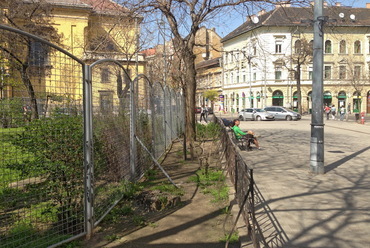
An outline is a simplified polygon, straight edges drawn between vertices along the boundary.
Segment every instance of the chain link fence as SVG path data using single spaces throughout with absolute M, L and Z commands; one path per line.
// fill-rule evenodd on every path
M 181 135 L 184 123 L 183 100 L 182 95 L 158 83 L 152 84 L 144 75 L 131 80 L 133 73 L 118 61 L 107 59 L 88 65 L 59 47 L 30 34 L 5 26 L 0 25 L 0 196 L 0 247 L 55 247 L 61 244 L 86 235 L 91 235 L 93 229 L 116 204 L 122 199 L 127 183 L 140 179 L 148 169 L 154 165 L 153 158 L 160 159 L 173 140 Z

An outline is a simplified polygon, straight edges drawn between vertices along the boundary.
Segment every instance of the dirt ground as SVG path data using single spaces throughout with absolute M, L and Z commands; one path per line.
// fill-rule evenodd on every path
M 212 196 L 202 193 L 200 189 L 195 182 L 189 181 L 189 177 L 194 175 L 199 168 L 199 161 L 183 161 L 182 148 L 181 143 L 175 143 L 162 164 L 165 169 L 175 183 L 184 190 L 184 194 L 181 198 L 181 203 L 174 207 L 159 211 L 143 214 L 145 226 L 134 225 L 132 219 L 122 220 L 113 224 L 107 223 L 106 221 L 97 228 L 93 237 L 88 241 L 84 242 L 83 247 L 101 247 L 112 248 L 116 247 L 135 248 L 155 247 L 162 248 L 170 248 L 174 247 L 179 248 L 217 248 L 225 247 L 225 243 L 219 240 L 225 237 L 230 232 L 233 222 L 233 216 L 229 213 L 225 213 L 225 207 L 229 206 L 229 201 L 221 202 L 212 202 Z M 217 158 L 213 158 L 211 162 L 211 167 L 216 165 Z M 229 244 L 229 247 L 239 247 L 239 243 Z

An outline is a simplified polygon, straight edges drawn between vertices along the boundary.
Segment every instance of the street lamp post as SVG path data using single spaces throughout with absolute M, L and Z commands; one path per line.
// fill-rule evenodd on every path
M 313 76 L 312 97 L 312 106 L 311 129 L 310 152 L 310 171 L 316 174 L 324 174 L 324 135 L 323 112 L 323 38 L 324 34 L 323 29 L 324 24 L 327 19 L 328 18 L 323 16 L 323 0 L 315 0 L 314 5 L 314 32 L 313 55 L 313 71 L 315 71 Z
M 251 109 L 253 107 L 252 104 L 253 99 L 252 98 L 252 90 L 251 83 L 252 79 L 251 72 L 252 72 L 251 67 L 251 61 L 253 57 L 250 55 L 249 55 L 245 58 L 248 60 L 249 70 L 249 93 L 250 105 Z

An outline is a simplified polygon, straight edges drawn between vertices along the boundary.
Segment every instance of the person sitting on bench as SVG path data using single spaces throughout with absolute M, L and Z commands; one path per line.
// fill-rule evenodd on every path
M 232 130 L 233 130 L 235 135 L 238 140 L 243 139 L 245 139 L 247 143 L 247 146 L 250 150 L 250 143 L 252 143 L 256 145 L 257 149 L 261 149 L 260 147 L 257 139 L 252 131 L 249 131 L 246 133 L 241 130 L 239 126 L 240 122 L 240 120 L 236 119 L 233 122 Z

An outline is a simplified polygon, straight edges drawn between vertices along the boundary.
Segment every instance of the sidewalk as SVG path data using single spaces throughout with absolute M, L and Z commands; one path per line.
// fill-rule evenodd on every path
M 212 203 L 212 197 L 208 194 L 204 194 L 195 182 L 188 181 L 190 176 L 194 176 L 199 167 L 198 161 L 184 161 L 181 152 L 182 148 L 177 141 L 164 161 L 163 166 L 172 179 L 178 185 L 184 189 L 185 194 L 181 198 L 182 204 L 169 210 L 166 213 L 158 212 L 159 217 L 144 219 L 148 225 L 131 230 L 127 230 L 126 226 L 116 227 L 111 224 L 110 229 L 100 231 L 94 235 L 93 239 L 85 243 L 84 247 L 93 247 L 116 248 L 120 247 L 131 248 L 225 248 L 225 243 L 220 241 L 225 235 L 225 233 L 229 234 L 234 220 L 232 215 L 225 214 L 225 207 L 229 206 L 229 201 Z M 111 236 L 117 237 L 116 240 L 110 241 L 105 238 Z M 229 244 L 229 248 L 234 248 L 239 247 L 239 244 Z M 211 160 L 211 167 L 216 166 Z
M 310 160 L 310 116 L 304 116 L 301 121 L 289 122 L 284 121 L 266 122 L 242 122 L 241 129 L 253 129 L 259 137 L 259 141 L 264 150 L 260 151 L 256 150 L 251 152 L 241 151 L 244 157 L 254 169 L 257 198 L 257 218 L 260 224 L 266 243 L 261 243 L 261 247 L 277 247 L 358 248 L 370 247 L 370 161 L 370 131 L 369 122 L 363 125 L 350 121 L 325 120 L 324 132 L 325 158 L 325 167 L 326 173 L 322 175 L 314 175 L 309 172 Z

